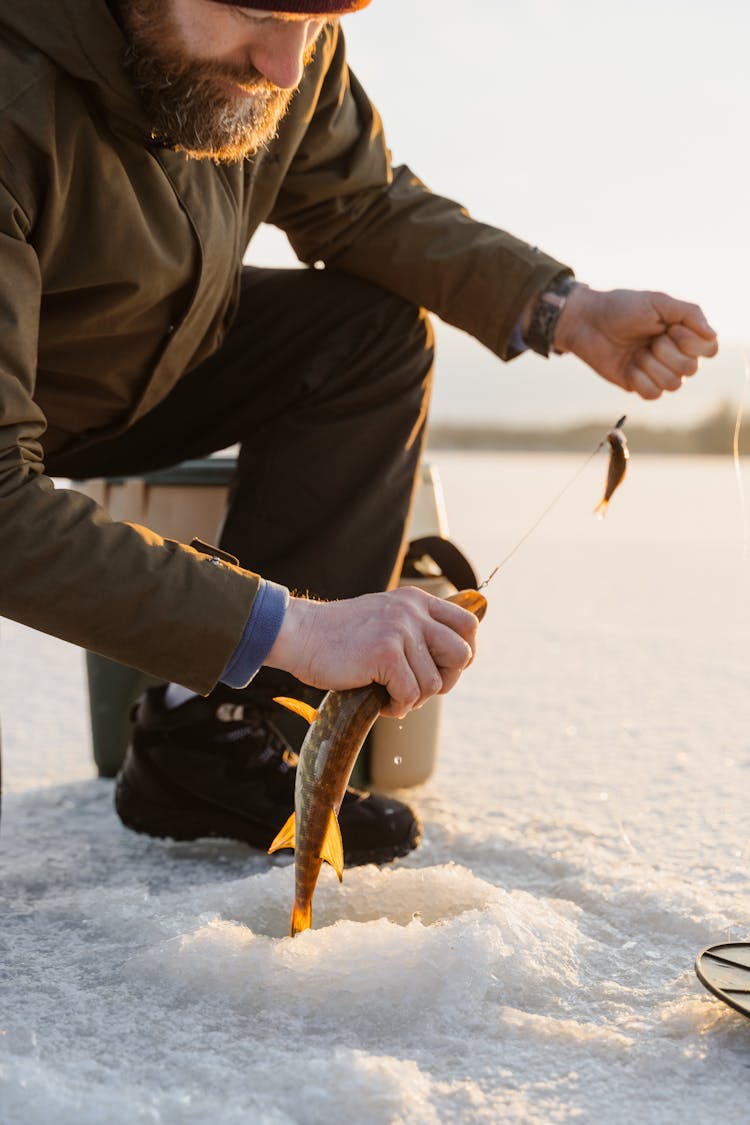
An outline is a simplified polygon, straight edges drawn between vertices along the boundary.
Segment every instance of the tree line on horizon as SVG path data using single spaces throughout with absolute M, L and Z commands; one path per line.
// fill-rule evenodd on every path
M 589 421 L 561 427 L 520 428 L 491 425 L 455 424 L 448 422 L 436 422 L 431 425 L 428 434 L 428 447 L 435 450 L 443 449 L 489 451 L 585 452 L 593 447 L 611 427 L 612 419 Z M 708 415 L 694 424 L 682 427 L 658 427 L 635 422 L 625 425 L 629 444 L 640 452 L 672 454 L 732 454 L 737 420 L 736 405 L 724 400 Z M 740 452 L 745 441 L 750 447 L 750 418 L 743 417 L 740 429 Z

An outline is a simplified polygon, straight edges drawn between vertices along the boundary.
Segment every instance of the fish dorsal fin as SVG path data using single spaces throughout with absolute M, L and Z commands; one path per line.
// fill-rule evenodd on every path
M 288 819 L 283 827 L 277 835 L 268 849 L 268 855 L 283 848 L 295 848 L 295 813 L 293 812 Z
M 310 705 L 299 700 L 289 697 L 274 697 L 274 701 L 284 707 L 305 719 L 308 723 L 312 724 L 318 718 L 318 711 Z
M 343 845 L 341 834 L 335 812 L 331 808 L 328 824 L 320 853 L 320 858 L 331 865 L 335 870 L 340 881 L 342 881 L 344 864 Z

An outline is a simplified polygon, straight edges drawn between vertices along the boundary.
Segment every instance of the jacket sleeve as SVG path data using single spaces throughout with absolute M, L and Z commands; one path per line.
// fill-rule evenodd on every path
M 41 286 L 37 255 L 28 240 L 29 221 L 21 206 L 0 183 L 0 589 L 0 615 L 206 694 L 214 686 L 239 642 L 259 584 L 258 577 L 177 542 L 165 540 L 145 528 L 114 522 L 93 501 L 74 491 L 58 489 L 43 470 L 44 416 L 34 401 Z
M 300 259 L 310 264 L 321 261 L 374 282 L 439 315 L 444 320 L 470 333 L 501 357 L 507 360 L 511 336 L 527 301 L 561 272 L 571 272 L 566 266 L 506 232 L 474 220 L 461 205 L 432 193 L 407 167 L 392 168 L 380 118 L 346 63 L 343 36 L 339 30 L 307 133 L 292 162 L 269 220 L 283 229 Z

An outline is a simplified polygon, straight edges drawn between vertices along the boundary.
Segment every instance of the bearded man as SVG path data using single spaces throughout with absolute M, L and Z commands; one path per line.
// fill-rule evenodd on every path
M 135 830 L 183 839 L 220 834 L 266 848 L 292 808 L 294 761 L 268 710 L 272 694 L 383 683 L 391 696 L 386 713 L 398 716 L 454 685 L 474 654 L 477 624 L 470 613 L 414 589 L 392 589 L 401 564 L 405 526 L 425 429 L 433 346 L 425 308 L 469 332 L 507 361 L 524 350 L 574 352 L 603 377 L 648 399 L 676 389 L 718 345 L 700 309 L 662 294 L 594 291 L 574 281 L 570 268 L 429 192 L 406 167 L 391 168 L 379 117 L 347 65 L 339 18 L 370 0 L 47 0 L 0 1 L 0 492 L 0 613 L 163 679 L 142 699 L 116 794 L 120 817 Z M 141 473 L 236 444 L 241 452 L 219 549 L 181 544 L 110 518 L 84 495 L 54 487 L 49 478 Z M 420 827 L 410 808 L 394 800 L 351 792 L 340 815 L 346 862 L 386 861 L 416 846 Z M 289 271 L 243 268 L 243 254 L 260 223 L 280 226 L 302 262 L 322 268 Z

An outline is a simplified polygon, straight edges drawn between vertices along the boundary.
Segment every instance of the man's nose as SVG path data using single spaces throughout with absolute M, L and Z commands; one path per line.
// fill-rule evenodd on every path
M 250 53 L 251 62 L 265 77 L 270 83 L 282 89 L 293 89 L 299 85 L 303 74 L 305 52 L 309 41 L 313 35 L 308 21 L 278 21 L 277 25 L 264 36 L 262 42 L 255 45 Z

